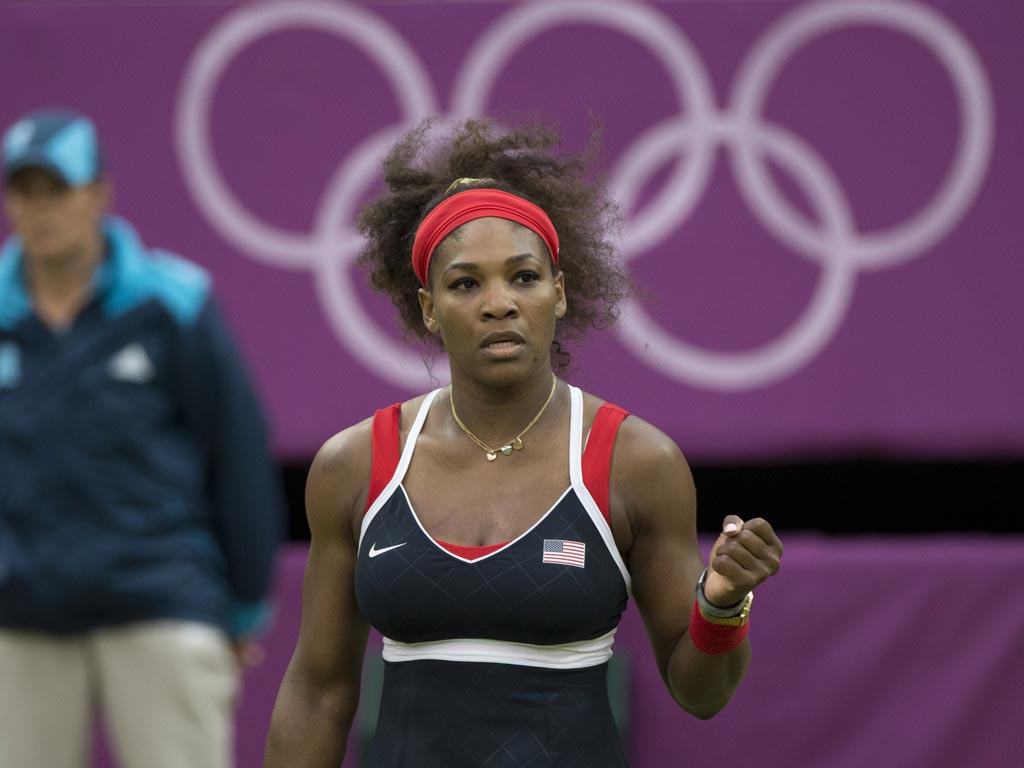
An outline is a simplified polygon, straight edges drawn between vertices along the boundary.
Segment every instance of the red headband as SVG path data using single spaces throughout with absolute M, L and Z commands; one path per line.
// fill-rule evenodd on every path
M 538 234 L 546 244 L 553 261 L 557 266 L 559 246 L 557 233 L 551 221 L 543 209 L 517 195 L 494 189 L 471 189 L 456 194 L 444 200 L 425 217 L 417 230 L 412 251 L 413 268 L 422 285 L 426 286 L 430 260 L 433 253 L 442 240 L 456 228 L 469 221 L 484 217 L 496 217 L 520 223 Z

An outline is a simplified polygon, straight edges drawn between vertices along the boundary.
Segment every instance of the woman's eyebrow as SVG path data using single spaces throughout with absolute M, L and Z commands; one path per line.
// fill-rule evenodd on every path
M 457 261 L 449 264 L 444 267 L 443 274 L 455 270 L 474 271 L 479 270 L 479 266 L 476 262 L 464 261 Z M 523 253 L 508 257 L 505 261 L 505 266 L 509 266 L 515 264 L 520 263 L 536 256 L 535 254 L 528 252 Z

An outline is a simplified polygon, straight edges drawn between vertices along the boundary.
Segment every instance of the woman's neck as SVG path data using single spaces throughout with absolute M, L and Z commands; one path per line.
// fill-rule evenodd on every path
M 529 380 L 513 386 L 494 388 L 474 382 L 463 381 L 457 376 L 453 376 L 450 395 L 454 413 L 467 429 L 489 445 L 507 441 L 522 431 L 534 418 L 538 417 L 532 428 L 557 409 L 558 391 L 557 380 L 549 368 Z
M 52 328 L 61 329 L 70 325 L 91 296 L 94 276 L 101 262 L 104 250 L 103 237 L 98 233 L 96 238 L 67 253 L 44 258 L 38 258 L 26 253 L 26 277 L 36 313 L 44 323 Z

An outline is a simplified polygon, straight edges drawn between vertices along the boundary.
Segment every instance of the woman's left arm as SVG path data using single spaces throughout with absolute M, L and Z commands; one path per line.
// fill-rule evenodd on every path
M 699 551 L 696 532 L 696 497 L 693 479 L 685 459 L 673 441 L 651 425 L 633 416 L 622 423 L 613 454 L 610 489 L 613 519 L 627 521 L 631 540 L 627 555 L 633 594 L 645 624 L 661 674 L 672 697 L 684 710 L 704 720 L 715 715 L 729 702 L 750 664 L 750 646 L 745 627 L 731 627 L 707 622 L 695 608 L 695 586 L 705 565 Z M 710 553 L 703 594 L 712 606 L 727 607 L 743 600 L 748 593 L 778 570 L 783 546 L 769 524 L 761 519 L 744 520 L 732 514 L 723 520 L 723 530 Z

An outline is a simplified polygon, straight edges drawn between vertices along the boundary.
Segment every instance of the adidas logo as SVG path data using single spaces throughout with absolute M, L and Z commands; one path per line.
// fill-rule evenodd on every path
M 122 349 L 110 359 L 107 369 L 110 376 L 118 380 L 135 383 L 145 383 L 153 379 L 156 373 L 155 368 L 149 356 L 142 345 L 138 343 L 131 343 Z

